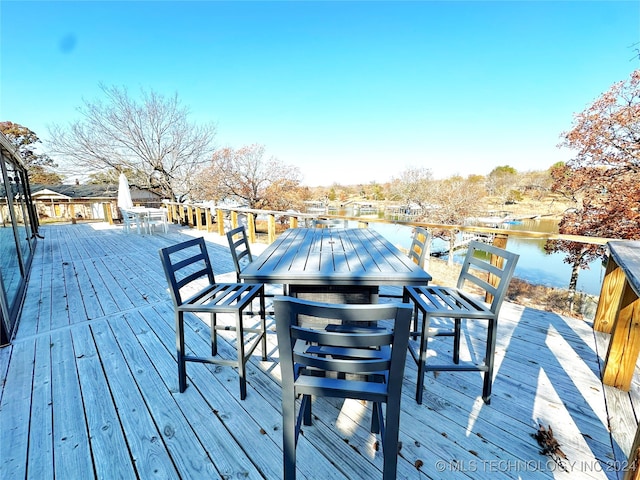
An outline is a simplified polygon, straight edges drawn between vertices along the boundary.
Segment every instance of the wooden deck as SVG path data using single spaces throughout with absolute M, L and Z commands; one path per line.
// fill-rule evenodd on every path
M 173 314 L 157 250 L 203 232 L 172 226 L 168 234 L 140 236 L 100 223 L 42 227 L 43 240 L 39 241 L 17 337 L 11 346 L 0 348 L 0 477 L 4 479 L 227 478 L 281 478 L 281 425 L 276 338 L 270 321 L 269 361 L 262 362 L 257 351 L 248 368 L 249 385 L 246 401 L 239 401 L 236 371 L 230 368 L 188 364 L 189 386 L 183 394 L 178 393 Z M 601 385 L 599 368 L 606 349 L 606 338 L 596 336 L 586 322 L 506 303 L 500 317 L 496 375 L 491 406 L 480 401 L 481 381 L 478 373 L 443 373 L 427 376 L 424 406 L 414 402 L 416 368 L 408 356 L 401 419 L 401 446 L 398 479 L 475 478 L 621 478 L 637 423 L 634 413 L 640 395 L 637 380 L 629 394 Z M 375 450 L 375 437 L 368 432 L 369 410 L 365 403 L 317 401 L 315 426 L 305 428 L 298 449 L 299 479 L 381 479 L 382 456 Z M 539 424 L 550 426 L 567 457 L 564 469 L 542 454 L 533 436 Z M 205 233 L 216 272 L 233 279 L 231 255 L 222 238 Z M 208 330 L 196 319 L 192 319 L 187 341 L 190 348 L 204 350 L 208 345 Z M 234 356 L 234 345 L 222 342 L 222 355 Z M 474 352 L 474 330 L 467 330 L 465 337 Z M 445 345 L 431 352 L 437 356 L 448 349 Z

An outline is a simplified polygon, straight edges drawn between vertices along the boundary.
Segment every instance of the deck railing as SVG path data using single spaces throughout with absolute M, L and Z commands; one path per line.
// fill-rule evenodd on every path
M 300 226 L 311 226 L 314 219 L 337 219 L 356 222 L 358 227 L 366 228 L 371 224 L 376 223 L 410 227 L 419 226 L 430 230 L 453 231 L 474 236 L 482 236 L 484 241 L 489 241 L 494 245 L 501 248 L 508 248 L 509 236 L 527 239 L 562 240 L 578 242 L 591 245 L 604 245 L 613 239 L 597 237 L 566 235 L 556 233 L 516 230 L 476 226 L 443 224 L 423 222 L 392 220 L 380 218 L 331 215 L 321 212 L 305 213 L 289 211 L 274 211 L 215 205 L 166 202 L 169 222 L 177 223 L 224 236 L 226 232 L 244 223 L 250 243 L 263 242 L 270 243 L 274 242 L 278 234 L 288 228 L 296 228 Z M 589 319 L 593 316 L 598 298 L 588 293 L 568 291 L 563 302 L 567 312 L 577 313 Z M 543 303 L 556 304 L 561 299 L 555 294 L 544 295 Z M 453 252 L 459 245 L 448 244 L 449 258 L 452 263 Z
M 464 232 L 487 235 L 502 238 L 514 237 L 534 239 L 564 240 L 596 245 L 603 245 L 615 239 L 598 237 L 570 235 L 544 232 L 513 230 L 478 226 L 443 224 L 423 222 L 390 220 L 378 218 L 329 215 L 318 213 L 308 213 L 275 211 L 221 206 L 211 206 L 203 204 L 193 204 L 165 202 L 168 209 L 168 217 L 170 222 L 188 225 L 200 230 L 215 231 L 221 235 L 225 235 L 225 228 L 235 228 L 240 225 L 240 216 L 246 216 L 247 233 L 251 242 L 255 242 L 257 237 L 255 216 L 266 217 L 266 224 L 267 242 L 272 243 L 276 238 L 278 231 L 277 224 L 289 228 L 297 228 L 301 222 L 310 225 L 312 220 L 320 218 L 327 219 L 338 219 L 357 222 L 359 227 L 367 228 L 370 223 L 376 223 L 411 226 L 418 226 L 430 229 Z

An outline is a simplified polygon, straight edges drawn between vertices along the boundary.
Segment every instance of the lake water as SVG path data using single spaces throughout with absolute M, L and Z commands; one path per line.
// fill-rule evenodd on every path
M 571 266 L 563 262 L 565 255 L 561 253 L 547 254 L 544 250 L 545 240 L 510 237 L 507 246 L 508 250 L 520 255 L 514 276 L 533 284 L 565 289 L 568 288 L 571 272 Z M 597 260 L 590 264 L 590 269 L 580 271 L 578 279 L 577 290 L 590 294 L 599 295 L 605 270 L 601 261 Z M 388 224 L 373 223 L 369 225 L 397 246 L 407 250 L 410 246 L 412 231 L 411 227 Z M 508 225 L 509 229 L 515 230 L 545 232 L 557 232 L 557 221 L 545 219 L 538 220 L 525 220 L 522 224 Z M 433 239 L 432 251 L 447 250 L 449 244 L 439 239 Z M 454 256 L 454 261 L 461 263 L 466 251 L 462 250 Z

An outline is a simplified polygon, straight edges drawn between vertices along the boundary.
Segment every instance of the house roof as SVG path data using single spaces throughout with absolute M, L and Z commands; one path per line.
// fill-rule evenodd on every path
M 118 193 L 118 186 L 113 184 L 93 184 L 79 185 L 75 184 L 69 185 L 44 185 L 36 184 L 31 186 L 31 191 L 33 199 L 44 198 L 81 199 L 117 199 Z M 147 190 L 142 190 L 132 186 L 131 191 L 132 199 L 139 199 L 160 198 L 160 196 Z

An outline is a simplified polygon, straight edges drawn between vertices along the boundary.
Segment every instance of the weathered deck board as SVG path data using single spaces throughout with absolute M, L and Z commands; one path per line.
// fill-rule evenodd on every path
M 114 405 L 119 413 L 121 427 L 127 440 L 128 446 L 138 474 L 141 478 L 176 478 L 178 474 L 163 441 L 163 436 L 147 407 L 127 363 L 126 359 L 120 350 L 107 321 L 103 321 L 92 324 L 92 332 L 104 371 L 108 373 L 107 379 Z
M 638 381 L 632 383 L 632 391 L 628 393 L 611 386 L 603 385 L 603 389 L 608 412 L 616 412 L 609 415 L 609 421 L 611 433 L 614 461 L 618 465 L 626 467 L 628 455 L 633 443 L 634 438 L 638 423 L 636 420 L 638 411 L 634 406 L 634 390 L 637 390 Z M 610 335 L 599 332 L 595 332 L 596 339 L 599 356 L 599 368 L 602 370 L 604 366 L 604 360 L 607 351 Z M 636 370 L 636 379 L 639 373 Z M 624 477 L 620 474 L 619 478 Z
M 64 477 L 72 472 L 80 478 L 91 478 L 94 474 L 93 463 L 89 441 L 89 435 L 86 429 L 86 416 L 91 410 L 92 405 L 87 405 L 86 410 L 83 404 L 73 346 L 72 333 L 69 329 L 55 331 L 51 335 L 51 356 L 52 372 L 51 385 L 52 389 L 53 425 L 54 472 L 56 477 Z
M 10 351 L 10 358 L 19 359 L 19 361 L 10 361 L 6 373 L 6 377 L 2 377 L 2 397 L 0 401 L 0 468 L 5 478 L 26 478 L 29 431 L 29 423 L 32 401 L 34 345 L 34 340 L 30 341 L 21 342 L 11 347 L 7 347 Z
M 201 233 L 172 226 L 168 234 L 145 236 L 123 234 L 121 228 L 94 223 L 64 226 L 42 227 L 46 238 L 39 243 L 15 344 L 0 350 L 0 468 L 2 478 L 156 478 L 280 478 L 282 468 L 279 366 L 273 319 L 268 320 L 268 361 L 262 362 L 258 352 L 248 366 L 248 396 L 239 401 L 237 373 L 229 367 L 188 364 L 188 389 L 178 394 L 173 311 L 167 293 L 157 249 Z M 622 478 L 614 467 L 623 465 L 637 425 L 633 406 L 640 404 L 640 388 L 635 381 L 629 393 L 601 386 L 600 363 L 606 352 L 607 338 L 595 336 L 588 323 L 507 303 L 501 312 L 494 389 L 490 407 L 480 401 L 482 384 L 479 372 L 427 374 L 423 406 L 414 402 L 416 366 L 408 358 L 403 391 L 398 478 L 511 479 Z M 356 401 L 321 400 L 314 404 L 314 426 L 304 427 L 298 450 L 299 478 L 380 478 L 382 460 L 369 429 L 370 406 Z M 551 425 L 569 459 L 566 473 L 541 454 L 532 435 L 539 424 Z M 206 233 L 211 258 L 218 278 L 235 278 L 226 240 Z M 188 317 L 187 348 L 208 350 L 208 330 L 199 319 Z M 230 357 L 236 353 L 232 334 L 223 331 L 219 354 Z M 467 328 L 464 343 L 478 356 L 478 326 Z M 448 355 L 450 344 L 431 342 L 431 355 Z
M 38 425 L 38 428 L 31 428 L 29 434 L 29 446 L 27 470 L 31 478 L 53 478 L 53 412 L 52 407 L 53 403 L 51 385 L 51 341 L 49 335 L 41 335 L 35 341 L 35 368 L 33 380 L 33 388 L 31 400 L 32 404 L 30 419 L 31 425 Z
M 92 452 L 95 464 L 96 474 L 99 478 L 133 478 L 135 474 L 116 409 L 111 399 L 111 395 L 98 355 L 89 325 L 83 326 L 74 330 L 73 344 L 84 405 L 91 407 L 86 409 L 88 432 L 91 438 Z

